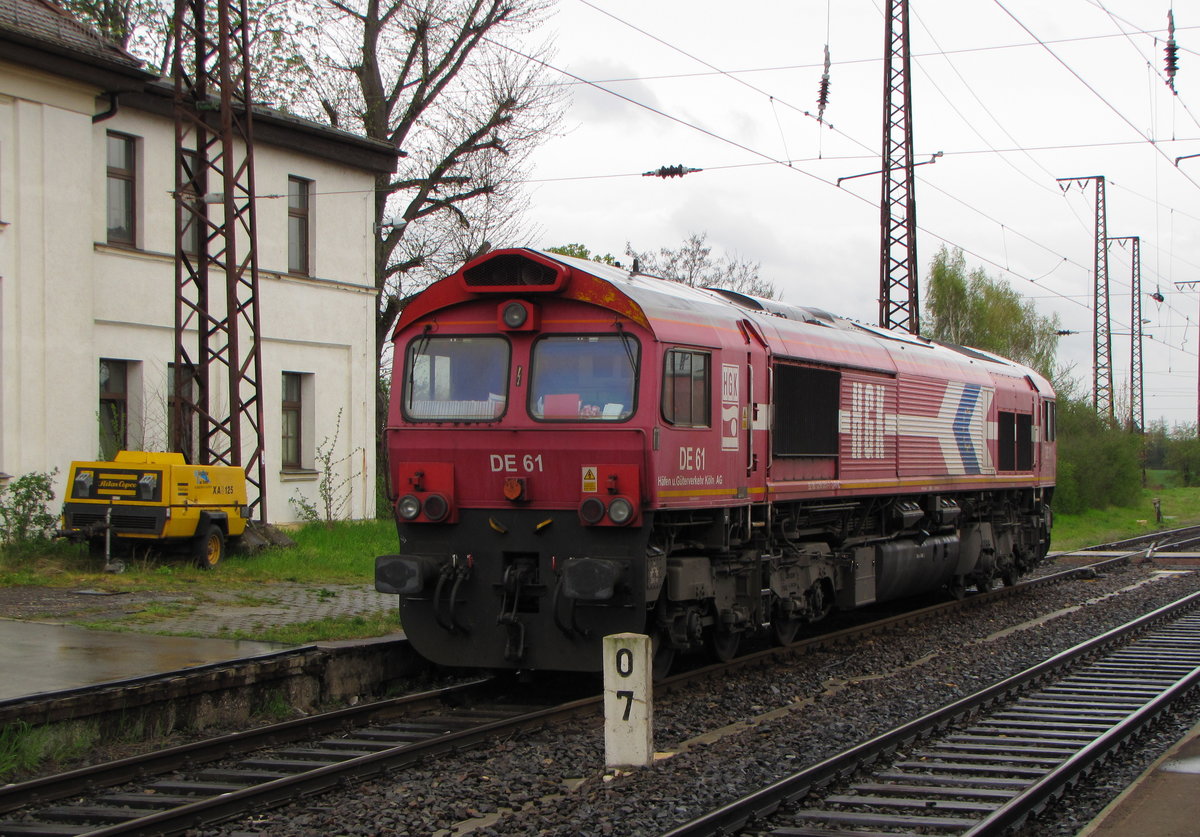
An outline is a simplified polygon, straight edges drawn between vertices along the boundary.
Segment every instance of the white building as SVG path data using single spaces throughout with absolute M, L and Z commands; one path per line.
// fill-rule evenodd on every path
M 140 69 L 138 62 L 44 0 L 0 0 L 0 472 L 8 476 L 59 469 L 59 484 L 70 460 L 106 457 L 115 448 L 167 450 L 170 369 L 175 349 L 174 128 L 170 87 Z M 372 517 L 375 507 L 376 294 L 373 288 L 373 193 L 376 174 L 393 172 L 396 153 L 386 145 L 273 112 L 256 113 L 255 126 L 260 325 L 267 519 L 276 523 L 298 519 L 289 499 L 299 495 L 318 505 L 316 450 L 337 433 L 338 474 L 351 478 L 348 517 Z

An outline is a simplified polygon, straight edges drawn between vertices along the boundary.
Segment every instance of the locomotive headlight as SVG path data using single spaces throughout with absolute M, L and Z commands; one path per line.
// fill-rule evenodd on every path
M 632 503 L 627 499 L 623 497 L 616 497 L 609 506 L 608 512 L 609 516 L 613 523 L 620 525 L 624 525 L 632 519 L 634 512 Z
M 582 520 L 589 525 L 594 525 L 599 523 L 603 518 L 605 511 L 604 503 L 598 497 L 588 497 L 580 504 L 579 513 Z
M 510 302 L 504 307 L 502 315 L 503 322 L 507 327 L 515 329 L 523 326 L 526 322 L 528 318 L 528 308 L 519 302 Z
M 445 518 L 448 512 L 449 508 L 447 500 L 441 494 L 431 494 L 425 500 L 423 508 L 426 516 L 430 521 L 437 522 Z
M 402 519 L 410 521 L 415 519 L 420 513 L 421 509 L 421 504 L 419 500 L 416 496 L 410 494 L 403 497 L 398 501 L 396 507 L 397 513 Z

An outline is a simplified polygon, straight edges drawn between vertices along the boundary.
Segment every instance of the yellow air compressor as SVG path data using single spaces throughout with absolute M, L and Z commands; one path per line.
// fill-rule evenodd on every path
M 238 539 L 245 531 L 248 515 L 245 472 L 239 467 L 219 465 L 188 465 L 180 453 L 119 451 L 113 461 L 77 461 L 71 463 L 59 535 L 77 540 L 87 540 L 96 548 L 103 548 L 108 570 L 119 570 L 121 566 L 112 560 L 113 547 L 155 543 L 187 551 L 202 568 L 214 568 L 224 556 L 228 539 Z

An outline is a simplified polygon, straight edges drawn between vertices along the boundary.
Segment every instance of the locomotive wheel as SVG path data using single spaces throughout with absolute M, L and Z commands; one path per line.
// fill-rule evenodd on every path
M 736 654 L 740 644 L 741 632 L 723 630 L 718 628 L 713 628 L 706 635 L 706 643 L 711 653 L 717 660 L 724 662 L 733 658 Z
M 1010 569 L 1004 571 L 1002 574 L 1002 579 L 1005 585 L 1009 587 L 1016 585 L 1019 579 L 1019 574 L 1016 569 Z
M 793 642 L 802 624 L 802 620 L 795 618 L 786 618 L 777 616 L 771 620 L 771 628 L 772 638 L 776 645 L 785 646 Z
M 977 576 L 975 587 L 980 594 L 990 592 L 993 586 L 993 582 L 994 578 L 991 574 L 986 576 Z
M 197 537 L 194 542 L 194 556 L 197 563 L 202 569 L 211 569 L 217 566 L 224 556 L 225 548 L 224 536 L 222 531 L 217 525 L 209 525 L 206 531 Z
M 808 594 L 811 613 L 810 621 L 815 622 L 822 620 L 832 612 L 834 603 L 830 591 L 826 589 L 825 582 L 819 580 L 809 589 Z

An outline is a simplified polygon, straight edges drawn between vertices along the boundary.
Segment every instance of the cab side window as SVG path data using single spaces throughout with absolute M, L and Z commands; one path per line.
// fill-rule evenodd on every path
M 665 421 L 676 426 L 707 427 L 711 425 L 711 359 L 708 353 L 684 349 L 673 349 L 666 352 L 662 396 L 662 413 Z

